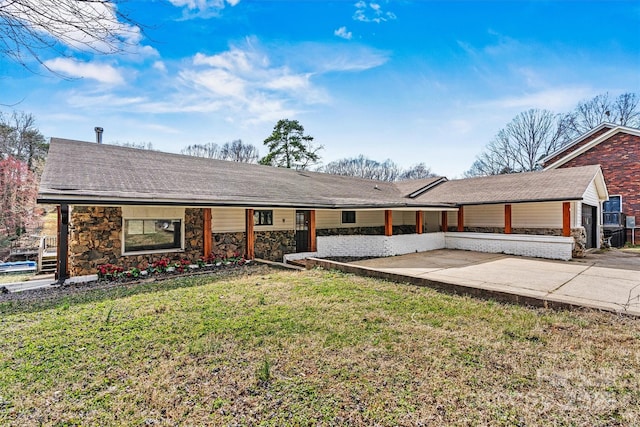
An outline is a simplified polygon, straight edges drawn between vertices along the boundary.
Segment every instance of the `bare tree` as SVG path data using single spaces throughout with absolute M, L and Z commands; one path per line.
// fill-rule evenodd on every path
M 15 111 L 8 115 L 0 113 L 0 157 L 5 159 L 11 156 L 27 164 L 29 170 L 36 171 L 39 162 L 43 161 L 46 156 L 48 150 L 48 146 L 43 135 L 37 130 L 35 117 L 31 114 Z
M 572 137 L 575 137 L 584 134 L 604 122 L 633 127 L 640 127 L 640 118 L 639 99 L 636 93 L 624 93 L 620 95 L 614 100 L 611 99 L 608 93 L 598 95 L 587 101 L 580 102 L 572 112 L 567 114 L 564 119 L 570 132 Z
M 207 143 L 205 144 L 196 144 L 190 145 L 186 147 L 181 150 L 181 154 L 197 157 L 220 159 L 220 147 L 215 143 Z
M 127 13 L 117 8 L 124 1 L 116 0 L 13 0 L 0 2 L 0 55 L 8 57 L 28 69 L 28 59 L 34 59 L 39 63 L 45 65 L 41 54 L 46 51 L 53 51 L 62 56 L 68 56 L 65 46 L 80 51 L 102 54 L 109 54 L 123 51 L 126 47 L 136 45 L 141 37 L 141 26 L 132 20 Z
M 398 180 L 405 180 L 420 179 L 432 177 L 437 176 L 431 170 L 431 168 L 427 167 L 424 163 L 420 163 L 410 167 L 402 172 L 398 178 Z
M 351 176 L 382 181 L 393 181 L 397 180 L 401 173 L 399 166 L 389 159 L 382 162 L 372 160 L 361 155 L 354 158 L 346 158 L 331 162 L 324 166 L 320 171 L 331 174 L 346 176 Z
M 250 144 L 245 144 L 239 139 L 226 143 L 221 146 L 215 143 L 197 144 L 190 145 L 181 150 L 181 154 L 188 155 L 196 157 L 200 157 L 248 163 L 256 163 L 259 158 L 259 153 L 257 148 Z
M 133 142 L 116 142 L 118 141 L 110 143 L 110 144 L 129 148 L 132 148 L 144 150 L 148 150 L 153 151 L 154 149 L 153 144 L 150 142 L 139 142 L 141 143 Z
M 531 109 L 516 116 L 506 127 L 499 131 L 494 140 L 489 143 L 481 154 L 477 156 L 475 161 L 470 170 L 464 172 L 466 176 L 488 175 L 532 171 L 539 168 L 538 161 L 561 147 L 568 139 L 566 124 L 563 118 L 547 110 Z
M 257 163 L 259 159 L 259 152 L 257 148 L 250 144 L 245 144 L 239 139 L 224 144 L 221 149 L 220 152 L 221 159 L 246 163 Z

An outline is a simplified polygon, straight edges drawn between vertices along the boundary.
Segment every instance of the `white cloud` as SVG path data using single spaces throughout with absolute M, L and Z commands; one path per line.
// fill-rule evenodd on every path
M 28 23 L 32 29 L 40 33 L 45 34 L 65 45 L 79 51 L 107 53 L 139 49 L 142 35 L 139 27 L 119 20 L 116 7 L 112 2 L 81 1 L 75 2 L 62 2 L 58 0 L 27 0 L 19 2 L 0 2 L 4 14 L 16 17 Z M 29 11 L 46 11 L 46 13 L 37 13 Z M 74 3 L 72 8 L 69 3 Z
M 522 95 L 514 97 L 508 97 L 491 101 L 481 105 L 484 107 L 511 109 L 527 109 L 532 108 L 547 109 L 555 112 L 559 112 L 571 110 L 580 101 L 592 95 L 593 90 L 582 87 L 559 87 L 531 93 L 523 93 Z
M 347 32 L 347 27 L 343 26 L 334 31 L 334 35 L 335 35 L 344 39 L 348 40 L 352 39 L 352 32 L 348 31 Z
M 80 62 L 67 58 L 56 58 L 56 59 L 45 61 L 43 64 L 53 71 L 74 78 L 83 78 L 95 80 L 101 83 L 112 85 L 119 85 L 124 83 L 124 79 L 120 71 L 111 65 L 93 62 L 94 63 Z
M 379 3 L 371 2 L 368 3 L 362 0 L 355 3 L 356 10 L 353 16 L 353 20 L 364 22 L 372 22 L 379 23 L 391 20 L 395 20 L 397 18 L 394 12 L 384 11 Z
M 155 61 L 152 66 L 153 68 L 154 69 L 162 72 L 166 72 L 167 70 L 166 65 L 161 61 Z
M 227 4 L 232 7 L 236 6 L 242 0 L 169 0 L 174 6 L 184 8 L 183 13 L 183 19 L 202 18 L 208 18 L 218 16 L 221 10 L 225 8 Z

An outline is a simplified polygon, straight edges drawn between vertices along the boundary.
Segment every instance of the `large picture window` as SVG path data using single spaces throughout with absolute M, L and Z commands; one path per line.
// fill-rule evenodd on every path
M 124 253 L 133 252 L 169 250 L 182 250 L 182 219 L 124 219 Z
M 273 210 L 254 210 L 254 225 L 258 226 L 273 225 Z

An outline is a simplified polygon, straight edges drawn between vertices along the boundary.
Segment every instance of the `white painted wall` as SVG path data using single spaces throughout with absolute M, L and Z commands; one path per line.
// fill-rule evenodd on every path
M 509 235 L 488 233 L 444 232 L 433 233 L 387 236 L 334 236 L 318 237 L 317 246 L 317 252 L 290 254 L 285 255 L 285 260 L 303 259 L 309 257 L 329 257 L 334 256 L 379 257 L 392 256 L 446 248 L 491 253 L 502 253 L 513 255 L 563 260 L 570 260 L 574 242 L 572 237 L 523 235 L 513 234 Z
M 459 249 L 490 253 L 506 253 L 504 254 L 563 260 L 570 260 L 572 257 L 572 252 L 574 241 L 572 237 L 546 236 L 512 234 L 474 233 L 461 232 L 451 233 L 445 233 L 445 244 L 447 249 Z
M 444 248 L 444 233 L 411 234 L 391 236 L 326 236 L 317 238 L 317 256 L 323 257 L 332 256 L 390 256 L 439 249 Z

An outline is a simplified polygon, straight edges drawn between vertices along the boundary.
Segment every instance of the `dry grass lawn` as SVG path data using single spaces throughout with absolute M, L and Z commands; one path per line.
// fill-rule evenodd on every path
M 431 290 L 325 271 L 288 272 L 263 270 L 261 274 L 233 278 L 197 277 L 80 294 L 41 302 L 0 303 L 0 425 L 36 425 L 355 425 L 527 425 L 586 426 L 637 425 L 640 415 L 640 320 L 590 311 L 554 312 L 442 294 Z

